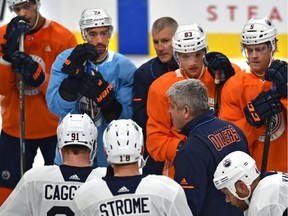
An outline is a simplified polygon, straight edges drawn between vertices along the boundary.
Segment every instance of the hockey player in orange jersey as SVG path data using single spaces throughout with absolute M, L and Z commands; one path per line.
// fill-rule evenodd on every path
M 169 106 L 168 98 L 166 95 L 166 91 L 176 82 L 184 79 L 191 78 L 200 79 L 208 89 L 209 106 L 213 107 L 214 103 L 214 76 L 213 72 L 217 69 L 222 69 L 224 80 L 222 80 L 222 84 L 224 84 L 225 80 L 234 75 L 235 71 L 239 71 L 241 69 L 236 65 L 232 65 L 226 56 L 221 53 L 215 52 L 209 53 L 206 64 L 208 65 L 206 68 L 203 62 L 203 58 L 207 52 L 208 48 L 206 35 L 202 28 L 195 23 L 190 25 L 185 25 L 179 26 L 173 38 L 173 47 L 175 57 L 179 65 L 179 69 L 167 73 L 156 79 L 151 85 L 148 93 L 147 108 L 148 119 L 147 124 L 147 140 L 146 144 L 149 152 L 155 161 L 165 161 L 165 165 L 162 173 L 173 178 L 174 174 L 173 161 L 178 151 L 186 137 L 174 128 L 172 124 L 171 118 L 168 112 Z M 209 67 L 211 71 L 207 71 Z
M 45 97 L 47 87 L 50 77 L 50 72 L 51 66 L 57 55 L 64 50 L 77 45 L 76 39 L 73 33 L 56 22 L 48 20 L 39 13 L 40 0 L 7 0 L 9 7 L 16 15 L 8 24 L 0 27 L 0 41 L 1 45 L 0 54 L 0 90 L 2 118 L 2 129 L 0 139 L 0 205 L 6 198 L 19 181 L 21 176 L 20 167 L 20 113 L 18 79 L 18 74 L 22 75 L 25 85 L 25 136 L 24 134 L 26 151 L 24 171 L 31 169 L 38 146 L 42 153 L 46 165 L 54 163 L 55 149 L 57 143 L 56 130 L 58 123 L 58 117 L 50 113 L 46 104 Z M 19 52 L 19 35 L 25 33 L 24 48 L 24 52 Z
M 268 154 L 267 171 L 272 170 L 287 172 L 287 77 L 287 62 L 278 60 L 274 60 L 274 55 L 277 50 L 277 30 L 267 17 L 262 18 L 251 18 L 245 25 L 241 34 L 241 43 L 242 53 L 246 56 L 248 64 L 250 67 L 246 69 L 236 77 L 229 79 L 223 88 L 221 102 L 220 118 L 233 122 L 243 130 L 248 139 L 250 154 L 256 161 L 258 168 L 262 167 L 263 154 L 266 126 L 266 120 L 272 117 L 270 144 Z M 271 90 L 272 84 L 276 87 L 276 90 Z

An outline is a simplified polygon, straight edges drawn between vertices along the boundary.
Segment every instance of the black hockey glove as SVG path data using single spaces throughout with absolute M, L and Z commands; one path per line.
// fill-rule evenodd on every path
M 28 20 L 23 17 L 17 16 L 10 21 L 6 29 L 6 32 L 4 36 L 4 42 L 0 45 L 2 46 L 3 58 L 5 60 L 11 62 L 11 54 L 15 53 L 14 52 L 19 50 L 19 36 L 23 33 L 27 34 L 26 33 L 30 32 L 30 27 L 28 21 Z
M 82 77 L 84 70 L 84 62 L 88 60 L 92 61 L 96 61 L 98 59 L 99 55 L 94 45 L 86 43 L 82 44 L 80 44 L 76 46 L 69 56 L 65 61 L 62 67 L 62 72 L 71 75 L 69 76 Z
M 265 71 L 265 79 L 269 81 L 272 81 L 274 85 L 275 83 L 276 89 L 279 93 L 280 93 L 281 97 L 287 97 L 287 62 L 278 60 L 274 60 L 276 61 L 273 61 L 269 68 Z
M 109 122 L 119 117 L 122 111 L 122 105 L 116 100 L 112 85 L 107 82 L 99 72 L 96 72 L 95 75 L 91 75 L 86 73 L 85 72 L 81 80 L 80 84 L 79 93 L 91 99 L 96 101 L 97 105 L 100 107 L 104 117 L 107 122 Z
M 215 76 L 216 70 L 220 70 L 220 86 L 223 86 L 226 81 L 231 77 L 235 75 L 235 73 L 234 69 L 231 64 L 230 60 L 223 54 L 218 52 L 211 52 L 206 54 L 203 60 L 204 64 L 207 66 L 209 72 L 214 79 L 215 79 Z
M 257 127 L 258 128 L 262 126 L 268 118 L 272 117 L 273 115 L 278 113 L 281 112 L 283 107 L 280 101 L 281 96 L 278 92 L 269 90 L 271 91 L 265 92 L 261 92 L 255 99 L 250 101 L 246 106 L 244 109 L 244 111 L 247 121 L 252 125 Z
M 80 81 L 77 77 L 68 76 L 67 78 L 63 80 L 59 88 L 59 93 L 62 98 L 67 101 L 75 101 L 77 98 L 79 89 Z
M 33 60 L 32 57 L 27 54 L 23 52 L 16 52 L 11 55 L 12 70 L 17 73 L 21 73 L 24 83 L 28 85 L 28 86 L 35 87 L 35 88 L 39 86 L 43 83 L 45 79 L 45 75 L 43 71 L 42 66 Z

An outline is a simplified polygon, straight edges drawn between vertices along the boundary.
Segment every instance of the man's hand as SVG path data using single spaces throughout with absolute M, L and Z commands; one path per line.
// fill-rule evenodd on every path
M 122 106 L 117 100 L 114 93 L 112 85 L 107 82 L 99 72 L 96 72 L 95 75 L 92 75 L 85 73 L 81 79 L 80 83 L 79 92 L 80 94 L 89 98 L 90 98 L 95 101 L 100 108 L 106 121 L 109 122 L 115 119 L 118 119 L 122 111 Z
M 278 113 L 281 112 L 283 107 L 280 101 L 281 96 L 278 92 L 269 90 L 271 91 L 265 92 L 261 92 L 255 99 L 250 101 L 246 106 L 244 109 L 244 111 L 247 121 L 252 125 L 257 127 L 258 128 L 262 126 L 268 118 L 272 117 L 273 115 Z
M 80 85 L 79 93 L 85 96 L 94 100 L 100 106 L 98 107 L 103 107 L 107 106 L 114 97 L 114 93 L 112 85 L 107 82 L 99 72 L 96 72 L 95 75 L 92 75 L 85 73 L 81 80 Z
M 214 79 L 215 79 L 215 75 L 217 70 L 220 70 L 221 74 L 220 75 L 220 86 L 223 86 L 226 81 L 231 77 L 235 75 L 235 73 L 234 69 L 231 64 L 230 60 L 223 54 L 218 52 L 210 52 L 206 54 L 203 60 L 204 63 L 207 67 L 209 72 Z
M 265 75 L 264 75 L 266 80 L 271 81 L 275 84 L 276 88 L 276 90 L 280 93 L 281 97 L 287 97 L 287 72 L 288 74 L 287 67 L 287 62 L 278 60 L 274 60 L 276 61 L 273 61 L 269 68 L 265 71 Z
M 23 52 L 16 52 L 11 55 L 12 70 L 17 73 L 21 73 L 24 83 L 28 85 L 28 86 L 35 87 L 35 88 L 39 86 L 43 83 L 45 79 L 45 75 L 42 69 L 42 66 L 33 60 L 32 57 L 27 54 Z
M 67 101 L 75 101 L 77 98 L 79 89 L 80 81 L 77 77 L 68 76 L 68 77 L 63 80 L 59 88 L 59 93 L 62 98 L 63 99 Z
M 99 56 L 99 55 L 94 45 L 89 44 L 87 43 L 83 43 L 85 44 L 80 44 L 76 46 L 69 56 L 65 61 L 62 67 L 62 72 L 74 77 L 82 77 L 84 72 L 84 65 L 85 61 L 89 60 L 93 62 L 97 60 Z
M 19 50 L 19 38 L 22 33 L 26 34 L 26 33 L 30 32 L 30 28 L 28 20 L 23 17 L 19 16 L 17 16 L 10 21 L 7 27 L 6 32 L 4 36 L 4 42 L 0 45 L 2 46 L 3 58 L 7 61 L 11 62 L 11 55 L 15 52 Z

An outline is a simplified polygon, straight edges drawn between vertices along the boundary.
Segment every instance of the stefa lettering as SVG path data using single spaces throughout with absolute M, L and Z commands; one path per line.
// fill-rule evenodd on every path
M 150 213 L 151 206 L 151 202 L 149 197 L 138 197 L 140 198 L 134 197 L 136 198 L 130 198 L 114 200 L 112 201 L 100 204 L 99 208 L 101 215 L 102 216 L 113 216 L 130 215 L 135 215 L 146 214 Z
M 76 190 L 80 187 L 79 186 L 73 185 L 60 185 L 46 184 L 48 185 L 44 185 L 44 199 L 49 200 L 73 200 L 75 195 Z
M 245 13 L 242 12 L 246 12 L 246 14 L 247 20 L 253 17 L 255 17 L 259 16 L 259 11 L 261 11 L 261 6 L 251 5 L 246 6 L 246 11 L 241 12 L 243 13 L 239 13 L 241 9 L 238 5 L 227 5 L 223 4 L 220 8 L 219 5 L 214 4 L 216 5 L 208 5 L 207 7 L 207 11 L 209 16 L 207 19 L 210 21 L 214 21 L 221 20 L 222 17 L 220 17 L 222 11 L 222 16 L 225 9 L 225 18 L 231 22 L 235 22 L 239 16 L 235 16 L 241 14 L 241 18 L 245 17 Z M 275 20 L 279 22 L 285 22 L 283 18 L 283 14 L 281 14 L 281 12 L 280 7 L 273 6 L 273 7 L 269 8 L 272 10 L 266 12 L 268 18 L 273 21 Z M 226 13 L 227 10 L 228 16 Z
M 282 182 L 288 183 L 288 173 L 282 173 Z
M 235 129 L 234 130 L 233 126 L 229 125 L 227 128 L 220 130 L 217 133 L 211 134 L 208 136 L 209 139 L 213 144 L 217 151 L 220 151 L 226 146 L 236 142 L 240 142 L 241 139 L 239 135 Z

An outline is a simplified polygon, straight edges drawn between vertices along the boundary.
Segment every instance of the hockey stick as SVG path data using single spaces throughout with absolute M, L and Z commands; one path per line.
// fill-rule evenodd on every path
M 0 20 L 2 21 L 4 17 L 5 13 L 6 0 L 1 0 L 0 3 Z
M 220 82 L 221 84 L 221 70 L 219 69 L 215 70 L 211 68 L 210 70 L 214 70 L 212 72 L 215 74 L 214 81 L 215 86 L 214 91 L 214 114 L 217 118 L 218 117 L 219 111 L 219 107 L 220 99 L 219 99 L 221 87 Z M 209 63 L 206 58 L 205 56 L 203 59 L 203 61 L 207 68 L 208 68 Z
M 221 72 L 220 70 L 216 70 L 215 75 L 214 84 L 215 82 L 214 98 L 214 113 L 216 117 L 218 117 L 219 111 L 219 106 L 220 100 L 219 102 L 220 98 L 219 100 L 220 92 L 220 80 Z
M 89 101 L 90 111 L 91 116 L 90 116 L 94 121 L 95 116 L 93 106 L 93 101 L 90 97 Z M 91 69 L 91 64 L 88 59 L 85 63 L 86 64 L 87 72 L 92 75 L 95 75 L 94 71 Z
M 25 111 L 24 113 L 25 94 L 24 96 L 25 86 L 21 73 L 19 73 L 19 85 L 20 103 L 20 161 L 21 171 L 21 175 L 23 175 L 25 171 Z M 19 51 L 24 52 L 24 33 L 22 33 L 19 38 Z
M 271 132 L 272 122 L 272 118 L 271 116 L 268 120 L 267 118 L 266 124 L 266 128 L 264 140 L 264 146 L 262 160 L 261 168 L 261 172 L 265 172 L 267 167 L 268 157 L 270 144 Z
M 261 172 L 265 172 L 267 167 L 269 151 L 271 137 L 272 121 L 273 116 L 269 118 L 268 118 L 266 122 L 266 129 L 264 139 L 264 146 L 262 158 L 261 171 Z M 272 86 L 272 91 L 276 90 L 276 88 L 274 84 Z

